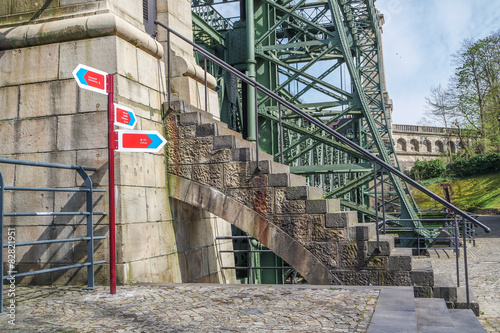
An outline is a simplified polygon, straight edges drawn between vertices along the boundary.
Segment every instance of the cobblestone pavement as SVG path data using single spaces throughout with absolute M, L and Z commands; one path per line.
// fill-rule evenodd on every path
M 76 287 L 17 287 L 16 292 L 16 315 L 15 326 L 8 323 L 9 317 L 4 315 L 0 317 L 0 331 L 17 332 L 271 332 L 366 332 L 370 320 L 380 291 L 363 288 L 339 289 L 329 287 L 301 286 L 297 288 L 292 286 L 243 286 L 184 284 L 182 285 L 135 285 L 119 287 L 116 295 L 112 296 L 103 286 L 90 292 Z
M 478 228 L 477 231 L 476 246 L 473 247 L 468 244 L 467 250 L 469 278 L 471 288 L 478 300 L 481 313 L 479 320 L 487 332 L 500 332 L 500 216 L 481 217 L 480 221 L 491 227 L 492 232 L 488 234 Z M 441 272 L 446 273 L 456 281 L 456 264 L 454 254 L 448 250 L 449 258 L 445 255 L 440 258 L 433 256 L 432 263 L 435 272 Z M 461 256 L 460 261 L 460 271 L 464 273 L 463 259 Z M 465 285 L 464 278 L 461 274 L 461 284 Z

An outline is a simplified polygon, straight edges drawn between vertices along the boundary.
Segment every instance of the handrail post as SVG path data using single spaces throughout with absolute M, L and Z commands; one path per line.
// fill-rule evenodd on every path
M 382 204 L 383 222 L 383 234 L 386 234 L 386 211 L 385 204 L 384 185 L 384 169 L 382 166 L 381 171 L 381 190 Z
M 464 267 L 465 283 L 466 293 L 467 309 L 470 309 L 470 300 L 469 289 L 468 268 L 467 255 L 466 234 L 464 229 L 463 236 L 463 247 Z M 465 228 L 465 221 L 466 220 L 462 219 L 462 228 Z
M 459 231 L 457 217 L 458 216 L 454 215 L 454 222 L 455 236 L 454 234 L 455 241 L 455 245 L 456 263 L 457 283 L 457 287 L 460 287 L 459 265 L 459 255 L 460 257 L 459 250 Z
M 3 313 L 3 276 L 4 278 L 3 271 L 3 256 L 4 234 L 4 182 L 2 173 L 0 170 L 0 251 L 1 249 L 0 256 L 0 268 L 1 272 L 0 277 L 0 314 Z
M 254 102 L 255 108 L 254 112 L 255 118 L 255 139 L 256 153 L 255 151 L 256 157 L 256 170 L 260 170 L 259 161 L 259 149 L 258 126 L 258 102 L 257 98 L 258 92 L 257 86 L 255 86 L 254 89 L 255 92 L 254 97 Z
M 167 68 L 168 66 L 167 72 L 167 76 L 168 80 L 167 80 L 168 100 L 168 109 L 172 108 L 171 107 L 171 55 L 170 48 L 171 50 L 170 39 L 170 30 L 167 30 Z
M 284 141 L 283 143 L 284 137 L 283 131 L 282 116 L 281 103 L 278 104 L 279 116 L 279 125 L 280 143 L 280 163 L 284 164 L 284 154 L 283 156 Z
M 208 112 L 208 96 L 207 79 L 207 59 L 208 58 L 204 57 L 204 82 L 205 106 L 205 112 Z
M 376 231 L 377 251 L 380 252 L 380 247 L 379 226 L 378 208 L 377 187 L 377 164 L 373 162 L 373 171 L 374 177 L 373 175 L 374 185 L 374 207 L 375 211 Z
M 95 289 L 94 280 L 94 243 L 93 220 L 93 187 L 91 179 L 82 167 L 78 168 L 78 173 L 84 181 L 86 187 L 89 191 L 86 194 L 86 212 L 90 213 L 86 217 L 86 237 L 91 237 L 87 242 L 86 246 L 87 252 L 87 262 L 91 263 L 87 268 L 87 274 L 88 286 L 84 289 Z

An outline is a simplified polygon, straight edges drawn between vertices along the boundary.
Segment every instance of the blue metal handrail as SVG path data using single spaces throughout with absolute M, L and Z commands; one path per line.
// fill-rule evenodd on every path
M 13 272 L 11 266 L 9 265 L 8 275 L 4 275 L 3 266 L 3 250 L 0 254 L 0 265 L 1 269 L 0 282 L 0 314 L 3 310 L 3 280 L 9 280 L 21 277 L 58 271 L 76 268 L 87 267 L 87 285 L 86 289 L 91 289 L 95 288 L 94 281 L 94 266 L 98 264 L 102 264 L 106 261 L 94 261 L 94 241 L 107 238 L 104 236 L 94 236 L 93 225 L 93 216 L 98 215 L 102 216 L 107 214 L 104 212 L 94 212 L 93 205 L 93 192 L 106 192 L 102 189 L 94 189 L 92 182 L 86 171 L 96 171 L 96 168 L 77 165 L 70 165 L 0 158 L 0 163 L 38 167 L 52 168 L 74 170 L 78 173 L 85 183 L 85 188 L 61 188 L 39 187 L 27 187 L 5 186 L 3 174 L 0 169 L 0 250 L 6 248 L 10 250 L 20 246 L 31 246 L 45 244 L 52 244 L 68 242 L 86 241 L 87 262 L 83 263 L 70 265 L 22 273 Z M 25 242 L 20 242 L 10 241 L 4 244 L 4 217 L 41 216 L 86 216 L 87 237 L 57 239 L 41 240 Z M 85 211 L 71 212 L 4 212 L 4 191 L 32 191 L 85 193 L 86 197 L 86 206 Z
M 374 166 L 374 179 L 376 188 L 376 180 L 377 166 L 382 170 L 389 172 L 396 176 L 401 180 L 411 185 L 443 205 L 463 218 L 482 228 L 486 233 L 490 233 L 491 229 L 470 215 L 443 199 L 415 181 L 393 166 L 384 161 L 334 130 L 321 121 L 301 110 L 294 105 L 266 87 L 247 76 L 180 34 L 156 19 L 154 23 L 167 30 L 167 59 L 168 91 L 168 107 L 171 107 L 170 79 L 171 65 L 170 45 L 171 41 L 171 34 L 173 34 L 193 47 L 194 51 L 201 54 L 205 57 L 204 64 L 206 73 L 206 58 L 237 77 L 256 90 L 255 97 L 257 99 L 257 90 L 276 101 L 280 111 L 282 105 L 284 106 L 303 119 L 316 126 L 326 133 L 334 137 L 340 142 L 353 149 L 372 162 Z M 258 168 L 259 164 L 258 131 L 258 126 L 255 126 L 256 164 Z M 466 269 L 466 287 L 468 308 L 470 308 L 467 271 L 467 262 L 466 257 L 464 258 Z M 207 95 L 207 76 L 205 72 L 205 98 Z M 378 226 L 378 205 L 376 202 L 376 223 Z M 377 247 L 379 247 L 379 229 L 377 226 Z M 208 105 L 206 97 L 205 100 L 205 111 L 208 111 Z M 258 118 L 258 113 L 255 109 L 255 117 Z M 466 256 L 466 250 L 464 247 L 464 256 Z M 255 103 L 256 110 L 259 103 Z

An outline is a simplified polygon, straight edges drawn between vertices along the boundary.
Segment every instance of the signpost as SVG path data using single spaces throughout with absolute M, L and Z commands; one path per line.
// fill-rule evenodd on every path
M 114 125 L 125 128 L 132 129 L 133 129 L 136 123 L 137 123 L 137 119 L 133 110 L 129 108 L 119 105 L 115 103 L 114 105 L 115 111 L 115 116 Z
M 160 133 L 156 131 L 135 131 L 127 130 L 115 131 L 114 126 L 119 126 L 124 128 L 133 129 L 137 121 L 135 114 L 132 110 L 114 103 L 114 78 L 112 74 L 108 74 L 99 70 L 80 64 L 79 64 L 72 73 L 79 87 L 88 90 L 103 94 L 108 95 L 108 151 L 109 197 L 109 226 L 110 256 L 109 260 L 110 266 L 110 294 L 116 294 L 116 269 L 115 224 L 115 197 L 114 154 L 118 142 L 118 151 L 123 152 L 157 152 L 165 145 L 166 141 Z
M 102 71 L 80 64 L 79 64 L 72 73 L 79 87 L 84 89 L 89 90 L 103 94 L 108 94 L 107 87 L 107 78 L 108 74 Z
M 166 141 L 160 133 L 156 131 L 133 131 L 119 130 L 118 133 L 118 152 L 157 152 L 165 145 Z

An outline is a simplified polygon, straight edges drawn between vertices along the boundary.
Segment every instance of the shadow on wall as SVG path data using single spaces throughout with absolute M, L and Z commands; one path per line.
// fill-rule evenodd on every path
M 172 212 L 174 229 L 180 269 L 181 278 L 183 283 L 197 282 L 202 283 L 225 283 L 220 280 L 216 264 L 218 260 L 219 254 L 215 245 L 216 226 L 210 214 L 188 204 L 171 198 L 170 205 Z
M 19 273 L 49 268 L 59 267 L 87 261 L 86 242 L 84 241 L 18 247 L 17 252 L 21 254 L 16 260 L 16 268 Z M 4 227 L 13 227 L 25 233 L 15 238 L 23 237 L 23 241 L 28 241 L 85 237 L 86 233 L 86 216 L 57 216 L 53 217 L 36 217 L 30 220 L 25 217 L 15 217 Z M 39 192 L 42 202 L 48 198 L 46 202 L 52 205 L 44 204 L 40 207 L 34 206 L 38 199 L 28 200 L 33 197 L 33 192 L 18 192 L 11 194 L 11 206 L 13 212 L 30 211 L 42 211 L 71 212 L 85 211 L 86 207 L 85 193 L 81 192 L 74 193 L 62 192 Z M 78 284 L 83 284 L 87 283 L 86 267 L 59 271 L 18 278 L 20 283 L 45 284 L 51 284 L 63 279 L 65 285 Z M 107 234 L 109 228 L 104 216 L 96 216 L 93 223 L 95 236 L 103 236 Z M 94 188 L 100 183 L 107 170 L 107 162 L 91 175 Z M 99 250 L 104 246 L 107 239 L 95 241 L 94 252 L 97 256 L 96 260 L 102 260 L 102 256 L 108 255 Z M 103 202 L 107 193 L 99 192 L 94 194 L 94 209 L 100 210 L 96 207 L 103 207 Z M 96 277 L 104 268 L 101 264 L 94 269 Z M 65 202 L 64 206 L 58 208 L 58 202 Z M 58 179 L 53 173 L 48 179 Z M 31 234 L 37 235 L 37 239 L 32 239 Z M 96 284 L 105 282 L 96 279 Z M 34 172 L 31 177 L 38 177 Z M 53 171 L 58 169 L 49 169 Z

